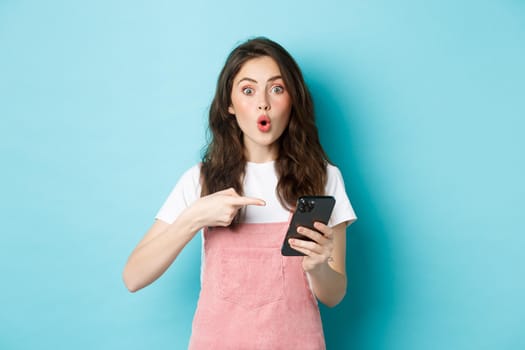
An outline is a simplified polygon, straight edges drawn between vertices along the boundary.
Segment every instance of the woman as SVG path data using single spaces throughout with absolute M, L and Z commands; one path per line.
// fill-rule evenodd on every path
M 201 291 L 193 326 L 189 349 L 325 349 L 324 337 L 316 298 L 328 306 L 336 306 L 345 295 L 347 282 L 345 268 L 345 229 L 356 217 L 346 194 L 341 173 L 330 163 L 320 144 L 314 117 L 312 100 L 298 65 L 282 46 L 266 38 L 255 38 L 240 45 L 231 52 L 219 76 L 216 93 L 208 115 L 211 138 L 201 163 L 191 168 L 183 175 L 158 213 L 155 222 L 132 253 L 124 270 L 124 281 L 130 291 L 136 291 L 151 283 L 163 274 L 190 240 L 203 229 L 203 260 Z M 292 212 L 299 195 L 333 195 L 337 201 L 328 225 L 317 222 L 314 230 L 299 226 L 298 232 L 311 240 L 290 239 L 289 246 L 305 255 L 300 257 L 282 257 L 280 249 Z

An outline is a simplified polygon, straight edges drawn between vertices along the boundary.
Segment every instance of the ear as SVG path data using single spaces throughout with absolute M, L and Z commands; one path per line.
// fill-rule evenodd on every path
M 228 108 L 228 112 L 233 115 L 235 115 L 235 111 L 232 105 L 231 104 Z

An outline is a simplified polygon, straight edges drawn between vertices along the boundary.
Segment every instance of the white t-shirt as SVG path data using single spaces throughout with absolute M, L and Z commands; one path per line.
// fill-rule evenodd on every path
M 285 222 L 289 219 L 290 211 L 282 207 L 277 197 L 276 192 L 278 177 L 274 165 L 275 161 L 263 163 L 247 162 L 245 178 L 243 186 L 245 196 L 259 198 L 266 202 L 266 206 L 247 206 L 242 220 L 246 223 L 262 223 Z M 155 217 L 169 224 L 175 221 L 179 214 L 187 207 L 200 197 L 201 190 L 200 179 L 200 164 L 197 164 L 184 173 Z M 335 197 L 336 201 L 328 226 L 333 226 L 343 222 L 351 223 L 356 220 L 356 216 L 346 193 L 342 176 L 338 168 L 328 163 L 327 168 L 327 183 L 325 189 L 325 194 Z

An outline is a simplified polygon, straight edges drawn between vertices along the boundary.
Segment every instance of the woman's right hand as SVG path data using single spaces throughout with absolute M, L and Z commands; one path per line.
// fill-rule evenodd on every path
M 260 199 L 239 196 L 234 190 L 230 188 L 198 199 L 180 214 L 178 218 L 171 225 L 160 220 L 156 220 L 144 237 L 131 254 L 124 269 L 123 276 L 125 284 L 130 291 L 134 292 L 148 285 L 161 276 L 176 258 L 180 252 L 201 228 L 209 226 L 227 226 L 231 224 L 239 209 L 247 205 L 255 205 L 262 206 L 266 203 Z
M 199 227 L 229 226 L 241 208 L 248 205 L 252 205 L 263 206 L 267 204 L 262 199 L 240 196 L 232 187 L 200 198 L 189 208 L 187 214 L 197 219 Z

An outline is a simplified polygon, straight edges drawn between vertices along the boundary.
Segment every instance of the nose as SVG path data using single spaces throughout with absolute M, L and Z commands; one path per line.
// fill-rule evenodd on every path
M 259 102 L 258 106 L 258 110 L 265 111 L 271 110 L 270 109 L 270 105 L 266 96 L 263 96 Z

